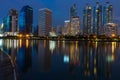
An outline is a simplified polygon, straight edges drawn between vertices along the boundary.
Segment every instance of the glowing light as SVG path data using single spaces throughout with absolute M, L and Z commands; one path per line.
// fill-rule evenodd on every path
M 57 36 L 55 32 L 50 32 L 50 36 L 55 37 Z
M 46 40 L 44 40 L 44 49 L 46 46 Z
M 18 46 L 18 40 L 13 40 L 14 49 L 15 48 L 19 47 Z
M 78 41 L 76 41 L 76 51 L 78 48 Z
M 0 39 L 0 47 L 2 47 L 2 39 Z
M 26 40 L 26 47 L 27 49 L 29 45 L 29 41 L 27 40 Z
M 20 34 L 19 37 L 22 37 L 22 34 Z
M 49 44 L 49 48 L 51 51 L 52 54 L 54 50 L 56 45 L 55 41 L 50 41 Z
M 117 43 L 113 42 L 112 43 L 112 54 L 114 54 L 115 48 L 115 44 Z
M 110 35 L 113 37 L 115 37 L 115 34 Z
M 64 55 L 64 63 L 69 63 L 69 56 L 68 55 Z
M 26 36 L 27 37 L 29 37 L 28 33 Z
M 4 24 L 2 22 L 1 27 L 2 29 L 4 25 Z
M 4 34 L 0 34 L 0 37 L 4 36 L 2 35 Z
M 22 46 L 22 42 L 21 38 L 19 42 L 20 44 L 20 49 Z
M 94 74 L 98 73 L 97 72 L 96 66 L 94 69 Z
M 107 61 L 110 62 L 114 61 L 114 55 L 110 56 L 111 55 L 107 56 Z
M 65 41 L 62 41 L 62 45 L 64 49 L 65 47 Z

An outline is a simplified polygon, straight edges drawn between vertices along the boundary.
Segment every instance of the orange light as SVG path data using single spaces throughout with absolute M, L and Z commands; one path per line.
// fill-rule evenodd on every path
M 19 37 L 22 37 L 22 34 L 20 34 Z
M 28 33 L 26 36 L 27 37 L 29 37 Z
M 27 49 L 29 45 L 29 41 L 27 40 L 26 40 L 26 47 Z
M 113 37 L 115 37 L 115 34 L 110 35 Z
M 96 38 L 96 35 L 92 36 L 95 38 Z

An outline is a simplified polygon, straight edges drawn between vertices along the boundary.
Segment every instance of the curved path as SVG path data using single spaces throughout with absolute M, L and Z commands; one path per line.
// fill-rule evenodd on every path
M 16 74 L 14 64 L 12 62 L 11 58 L 6 54 L 4 54 L 6 53 L 0 50 L 0 80 L 18 80 L 16 78 Z

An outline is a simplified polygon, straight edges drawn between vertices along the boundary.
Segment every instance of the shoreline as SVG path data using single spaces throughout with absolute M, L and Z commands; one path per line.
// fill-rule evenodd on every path
M 69 38 L 61 37 L 63 38 L 59 37 L 35 37 L 37 36 L 33 37 L 16 37 L 10 36 L 12 37 L 0 37 L 0 39 L 16 39 L 20 40 L 18 39 L 27 40 L 25 39 L 30 40 L 50 40 L 59 41 L 57 40 L 62 41 L 84 41 L 97 42 L 120 42 L 120 39 L 116 38 L 102 38 L 104 39 L 98 38 L 81 38 L 75 37 Z

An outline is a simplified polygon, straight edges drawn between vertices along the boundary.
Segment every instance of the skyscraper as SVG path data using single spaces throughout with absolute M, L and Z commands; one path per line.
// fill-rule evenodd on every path
M 106 4 L 103 9 L 103 16 L 104 14 L 103 19 L 103 25 L 106 25 L 108 23 L 112 23 L 113 19 L 113 9 L 112 5 L 109 4 L 109 2 L 106 2 Z
M 71 5 L 70 12 L 70 18 L 78 16 L 78 12 L 76 4 L 75 3 L 72 7 Z
M 102 5 L 99 4 L 99 2 L 96 2 L 96 6 L 94 7 L 93 16 L 93 33 L 97 35 L 101 34 L 100 33 L 100 30 L 102 26 Z
M 78 15 L 78 12 L 76 4 L 74 4 L 70 9 L 70 35 L 74 36 L 80 33 L 80 19 Z
M 24 34 L 28 34 L 32 33 L 33 21 L 33 11 L 32 7 L 31 7 L 27 5 L 23 7 L 20 12 L 19 17 L 19 32 Z
M 10 33 L 7 35 L 15 35 L 13 34 L 19 30 L 17 30 L 18 26 L 18 11 L 15 9 L 11 9 L 8 14 L 3 20 L 4 28 L 4 32 L 6 33 Z
M 87 4 L 84 10 L 83 11 L 83 26 L 84 26 L 83 30 L 84 28 L 83 32 L 85 35 L 89 35 L 92 34 L 93 29 L 92 31 L 93 27 L 92 29 L 92 7 L 91 6 Z
M 65 20 L 64 22 L 64 26 L 63 30 L 62 34 L 63 32 L 63 35 L 69 35 L 70 31 L 70 20 Z
M 52 11 L 50 9 L 44 8 L 43 9 L 39 9 L 39 20 L 38 24 L 39 28 L 38 27 L 39 31 L 38 29 L 39 33 L 38 31 L 38 36 L 49 36 L 50 31 L 51 33 L 52 25 Z

